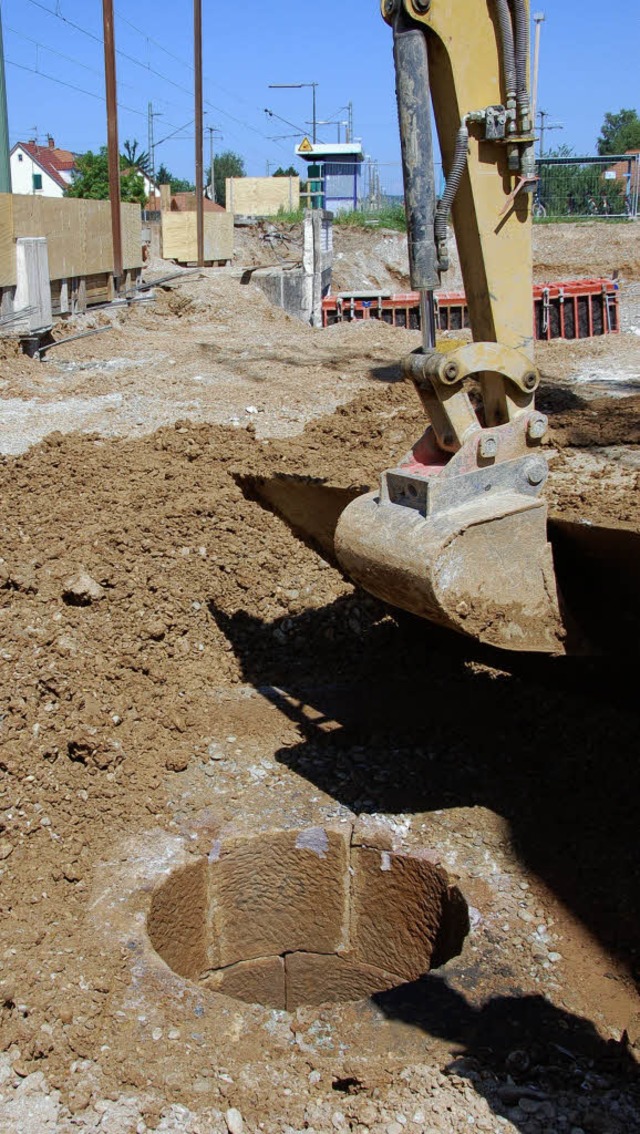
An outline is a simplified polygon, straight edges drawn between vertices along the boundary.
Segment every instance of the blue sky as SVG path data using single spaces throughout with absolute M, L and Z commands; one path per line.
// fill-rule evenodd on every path
M 215 148 L 235 150 L 244 157 L 248 174 L 260 175 L 280 164 L 296 164 L 293 154 L 295 127 L 310 129 L 311 90 L 268 90 L 268 83 L 317 81 L 318 119 L 346 119 L 346 104 L 353 102 L 355 135 L 362 140 L 365 151 L 379 162 L 382 187 L 391 193 L 401 190 L 390 32 L 380 17 L 378 0 L 233 0 L 203 0 L 205 124 L 216 126 Z M 103 72 L 101 0 L 1 0 L 11 142 L 53 134 L 58 145 L 77 151 L 100 148 L 106 137 Z M 578 153 L 595 152 L 595 143 L 605 111 L 640 106 L 637 63 L 640 52 L 640 5 L 604 4 L 597 0 L 550 0 L 531 9 L 544 11 L 538 107 L 550 112 L 548 122 L 564 126 L 547 136 L 548 145 L 568 144 Z M 178 176 L 193 177 L 192 0 L 154 0 L 150 3 L 115 0 L 121 140 L 135 138 L 147 149 L 147 107 L 152 101 L 155 117 L 156 165 L 163 161 Z M 319 140 L 336 140 L 337 125 L 319 127 Z M 293 125 L 265 115 L 266 107 Z

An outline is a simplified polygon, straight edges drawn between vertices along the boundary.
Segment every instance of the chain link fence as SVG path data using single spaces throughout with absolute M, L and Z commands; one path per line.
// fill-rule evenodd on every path
M 555 220 L 601 218 L 637 219 L 640 215 L 640 153 L 603 157 L 552 157 L 537 159 L 538 181 L 532 204 L 534 218 Z M 403 200 L 401 163 L 380 163 L 369 159 L 361 165 L 358 207 L 363 212 L 375 211 L 393 205 L 401 205 Z M 444 192 L 445 182 L 442 164 L 435 165 L 435 183 L 438 197 Z
M 637 219 L 640 187 L 640 154 L 605 157 L 584 157 L 540 158 L 537 163 L 538 182 L 533 204 L 534 219 L 555 219 L 611 217 L 625 219 Z

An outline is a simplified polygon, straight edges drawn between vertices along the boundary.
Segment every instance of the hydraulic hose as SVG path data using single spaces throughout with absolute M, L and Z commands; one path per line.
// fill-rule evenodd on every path
M 434 227 L 439 270 L 446 271 L 449 265 L 447 242 L 447 218 L 458 189 L 463 172 L 466 166 L 469 137 L 469 133 L 465 118 L 457 132 L 453 160 L 443 195 L 436 207 Z
M 506 100 L 506 104 L 515 103 L 517 91 L 517 75 L 512 17 L 510 8 L 507 0 L 495 0 L 501 40 Z
M 512 0 L 515 20 L 515 46 L 516 68 L 517 98 L 520 129 L 526 131 L 530 129 L 529 117 L 530 111 L 528 82 L 527 78 L 529 47 L 529 28 L 525 0 Z

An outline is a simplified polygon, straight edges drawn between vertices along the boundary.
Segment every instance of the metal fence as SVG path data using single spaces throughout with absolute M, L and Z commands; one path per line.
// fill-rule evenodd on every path
M 639 210 L 640 172 L 640 154 L 618 156 L 542 158 L 537 161 L 538 181 L 533 204 L 533 214 L 537 219 L 586 218 L 610 217 L 637 219 Z
M 565 219 L 605 218 L 636 219 L 640 216 L 640 154 L 625 154 L 603 157 L 552 157 L 537 159 L 538 180 L 532 206 L 534 218 Z M 402 171 L 399 163 L 381 163 L 368 159 L 361 165 L 358 208 L 364 211 L 373 211 L 402 202 Z M 436 193 L 441 196 L 446 180 L 440 163 L 435 166 Z

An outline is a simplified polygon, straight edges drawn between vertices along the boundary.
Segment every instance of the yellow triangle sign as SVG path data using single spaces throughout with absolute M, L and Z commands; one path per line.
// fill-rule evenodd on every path
M 298 153 L 308 153 L 313 151 L 313 147 L 308 137 L 305 137 L 298 147 Z

